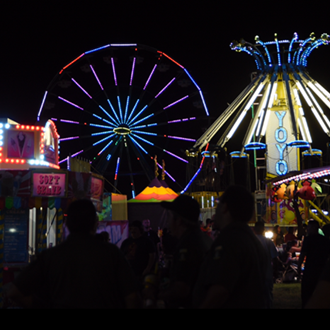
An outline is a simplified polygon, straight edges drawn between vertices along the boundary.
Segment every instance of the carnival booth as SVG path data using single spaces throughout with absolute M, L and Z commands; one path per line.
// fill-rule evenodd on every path
M 128 201 L 128 215 L 129 221 L 149 219 L 151 227 L 156 231 L 158 230 L 158 227 L 162 227 L 165 220 L 165 210 L 158 204 L 162 201 L 173 201 L 178 195 L 168 186 L 164 180 L 159 180 L 156 176 L 143 191 L 134 198 Z
M 101 212 L 102 206 L 104 181 L 103 177 L 90 172 L 89 169 L 79 172 L 68 169 L 60 169 L 59 162 L 59 136 L 55 125 L 51 119 L 37 125 L 22 125 L 9 119 L 1 119 L 0 124 L 0 309 L 4 303 L 4 292 L 7 284 L 13 280 L 14 273 L 31 261 L 32 257 L 45 249 L 60 243 L 63 238 L 63 229 L 64 211 L 72 200 L 82 198 L 90 198 L 94 203 L 98 211 Z

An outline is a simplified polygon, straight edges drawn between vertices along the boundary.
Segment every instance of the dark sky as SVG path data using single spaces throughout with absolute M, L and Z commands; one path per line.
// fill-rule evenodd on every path
M 232 40 L 243 38 L 252 43 L 255 35 L 259 35 L 261 40 L 266 41 L 273 40 L 275 31 L 280 39 L 291 39 L 295 31 L 301 39 L 306 39 L 312 31 L 318 36 L 325 32 L 330 33 L 328 16 L 330 5 L 318 5 L 314 2 L 307 8 L 297 1 L 283 3 L 274 1 L 272 10 L 265 2 L 246 2 L 244 6 L 240 2 L 228 1 L 223 6 L 221 1 L 161 1 L 157 2 L 133 1 L 117 1 L 120 5 L 112 1 L 8 1 L 1 6 L 0 33 L 1 39 L 0 118 L 8 117 L 22 123 L 34 123 L 45 91 L 52 78 L 61 68 L 85 51 L 111 43 L 139 43 L 159 49 L 186 67 L 203 91 L 211 116 L 217 118 L 250 81 L 250 73 L 255 70 L 254 61 L 246 54 L 236 53 L 230 50 L 229 45 Z M 330 91 L 330 47 L 322 46 L 311 55 L 308 68 L 311 75 Z M 325 109 L 326 114 L 330 114 L 330 109 Z M 323 136 L 324 145 L 328 138 Z

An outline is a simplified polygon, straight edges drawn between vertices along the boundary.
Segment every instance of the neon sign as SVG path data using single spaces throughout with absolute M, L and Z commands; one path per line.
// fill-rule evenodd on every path
M 276 115 L 279 121 L 279 126 L 276 130 L 275 133 L 276 147 L 279 152 L 279 160 L 275 165 L 275 169 L 277 174 L 279 175 L 283 175 L 287 174 L 288 170 L 287 162 L 284 160 L 284 156 L 283 153 L 286 147 L 287 136 L 287 132 L 285 128 L 284 126 L 283 128 L 283 119 L 286 114 L 286 110 L 281 112 L 275 112 Z
M 33 173 L 33 197 L 64 197 L 66 192 L 66 174 L 62 173 L 58 173 L 54 174 L 50 173 Z

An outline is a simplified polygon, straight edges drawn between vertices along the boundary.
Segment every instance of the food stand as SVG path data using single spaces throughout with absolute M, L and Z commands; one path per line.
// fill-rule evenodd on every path
M 83 172 L 71 171 L 70 166 L 66 169 L 60 169 L 59 162 L 59 137 L 54 121 L 48 120 L 38 125 L 21 125 L 9 119 L 0 119 L 0 308 L 4 307 L 4 292 L 7 284 L 13 280 L 15 273 L 31 261 L 35 255 L 47 248 L 59 244 L 63 238 L 63 231 L 64 211 L 72 200 L 83 198 L 90 198 L 100 213 L 102 210 L 104 180 L 102 176 L 89 172 Z

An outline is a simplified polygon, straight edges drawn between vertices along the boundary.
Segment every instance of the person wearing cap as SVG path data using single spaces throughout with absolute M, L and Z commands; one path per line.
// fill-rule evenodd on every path
M 304 239 L 301 250 L 298 263 L 298 274 L 301 274 L 301 267 L 304 260 L 306 258 L 301 284 L 301 291 L 302 307 L 304 308 L 307 302 L 312 295 L 315 289 L 319 279 L 324 269 L 330 253 L 330 245 L 329 240 L 325 237 L 319 234 L 319 223 L 314 220 L 309 220 L 307 228 L 307 237 Z
M 248 225 L 248 223 L 254 216 L 255 203 L 253 195 L 243 186 L 234 185 L 228 187 L 222 195 L 217 206 L 214 221 L 214 225 L 220 232 L 204 260 L 201 266 L 199 276 L 193 292 L 193 308 L 209 309 L 222 308 L 266 308 L 265 299 L 265 286 L 267 266 L 267 256 L 264 248 L 259 240 Z
M 170 270 L 169 281 L 169 285 L 168 289 L 159 291 L 158 300 L 164 300 L 166 304 L 167 308 L 191 308 L 192 290 L 198 275 L 199 268 L 206 253 L 210 246 L 207 242 L 204 237 L 210 238 L 202 232 L 199 226 L 199 220 L 200 208 L 198 202 L 188 195 L 180 195 L 172 202 L 161 202 L 161 206 L 168 210 L 169 229 L 171 233 L 177 240 L 177 245 L 173 257 L 173 262 Z

